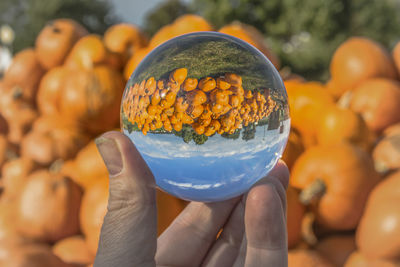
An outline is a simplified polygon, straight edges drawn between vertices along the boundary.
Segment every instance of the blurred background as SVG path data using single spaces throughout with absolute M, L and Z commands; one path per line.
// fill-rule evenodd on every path
M 36 35 L 48 20 L 61 17 L 72 18 L 81 23 L 91 32 L 101 34 L 111 25 L 117 22 L 127 22 L 139 25 L 148 36 L 152 36 L 160 27 L 170 23 L 182 14 L 191 13 L 201 15 L 206 19 L 217 29 L 236 20 L 253 26 L 261 32 L 273 51 L 278 55 L 282 62 L 282 66 L 287 66 L 294 72 L 300 74 L 309 79 L 324 80 L 328 78 L 327 68 L 333 52 L 337 46 L 347 38 L 354 35 L 370 37 L 384 45 L 388 48 L 392 48 L 397 40 L 400 29 L 400 0 L 328 0 L 324 1 L 306 0 L 272 0 L 268 1 L 256 0 L 153 0 L 144 1 L 136 0 L 131 1 L 127 0 L 43 0 L 39 1 L 19 0 L 2 0 L 0 4 L 0 24 L 10 26 L 16 34 L 12 44 L 2 38 L 3 45 L 7 46 L 15 53 L 25 47 L 33 45 Z
M 277 68 L 285 84 L 290 109 L 291 129 L 283 158 L 292 174 L 287 192 L 287 221 L 289 256 L 289 267 L 400 267 L 400 0 L 108 0 L 0 0 L 0 266 L 25 267 L 90 267 L 93 263 L 108 199 L 108 173 L 94 142 L 95 138 L 106 131 L 119 129 L 121 99 L 127 81 L 142 59 L 158 45 L 176 36 L 191 32 L 212 30 L 235 36 L 257 47 Z M 158 234 L 162 233 L 188 203 L 157 189 Z M 176 119 L 173 124 L 171 111 L 161 125 L 145 119 L 142 131 L 165 129 L 183 123 Z M 209 138 L 204 134 L 185 135 L 184 141 L 195 145 Z M 133 121 L 140 117 L 132 111 L 127 118 Z M 135 95 L 122 104 L 132 107 Z M 246 139 L 254 136 L 254 131 L 248 131 Z M 149 109 L 149 102 L 144 103 L 145 114 Z

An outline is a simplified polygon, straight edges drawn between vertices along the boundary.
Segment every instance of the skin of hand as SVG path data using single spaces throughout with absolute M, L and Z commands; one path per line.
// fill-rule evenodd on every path
M 143 267 L 160 266 L 188 267 L 193 266 L 213 266 L 217 267 L 232 266 L 264 266 L 283 267 L 287 265 L 286 198 L 286 190 L 289 179 L 289 171 L 281 160 L 268 176 L 257 182 L 245 195 L 225 201 L 211 203 L 191 202 L 157 240 L 156 185 L 151 171 L 130 139 L 120 132 L 113 131 L 104 134 L 95 141 L 109 172 L 109 197 L 108 208 L 101 231 L 99 244 L 94 267 L 105 267 L 116 266 L 120 267 L 137 266 Z M 222 228 L 221 234 L 216 238 Z

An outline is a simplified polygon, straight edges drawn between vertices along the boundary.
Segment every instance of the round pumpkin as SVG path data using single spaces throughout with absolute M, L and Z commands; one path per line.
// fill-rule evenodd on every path
M 299 194 L 297 190 L 290 186 L 289 186 L 286 193 L 287 203 L 287 222 L 288 244 L 289 248 L 295 247 L 301 240 L 301 232 L 302 220 L 305 212 L 305 208 L 299 200 Z
M 35 43 L 35 50 L 38 60 L 45 69 L 50 69 L 60 65 L 63 63 L 66 57 L 74 45 L 79 39 L 88 34 L 87 30 L 81 25 L 75 21 L 70 19 L 57 19 L 47 23 L 37 36 Z
M 57 256 L 64 262 L 70 264 L 81 266 L 91 264 L 94 260 L 94 254 L 89 251 L 86 244 L 85 240 L 83 236 L 77 235 L 75 236 L 68 237 L 59 241 L 53 245 L 52 250 L 53 254 Z
M 356 249 L 355 239 L 354 235 L 335 234 L 335 235 L 329 236 L 321 240 L 316 244 L 315 249 L 319 254 L 323 256 L 331 262 L 338 266 L 343 266 L 348 258 Z
M 334 104 L 334 99 L 324 87 L 322 84 L 315 82 L 308 82 L 304 83 L 298 82 L 286 82 L 285 85 L 287 87 L 288 99 L 291 112 L 291 122 L 294 128 L 298 129 L 302 135 L 315 136 L 315 131 L 318 127 L 321 113 L 329 106 Z
M 147 39 L 140 30 L 137 26 L 130 24 L 125 23 L 121 23 L 112 26 L 108 28 L 104 35 L 104 43 L 108 50 L 112 52 L 116 53 L 120 55 L 124 58 L 124 62 L 129 57 L 136 53 L 139 49 L 147 45 Z
M 205 31 L 212 31 L 213 29 L 211 25 L 203 18 L 197 15 L 190 14 L 186 14 L 179 17 L 172 23 L 163 27 L 157 32 L 154 35 L 150 41 L 149 45 L 152 49 L 166 41 L 174 37 L 185 34 L 194 32 Z
M 100 180 L 94 184 L 90 187 L 85 190 L 82 200 L 80 211 L 80 222 L 81 230 L 85 237 L 87 247 L 91 253 L 95 254 L 97 250 L 101 228 L 103 221 L 103 219 L 107 211 L 108 199 L 109 192 L 108 185 L 108 180 Z
M 79 233 L 79 212 L 81 200 L 81 191 L 78 185 L 74 183 L 69 178 L 57 173 L 51 173 L 47 170 L 42 169 L 34 172 L 28 178 L 17 200 L 17 218 L 16 223 L 20 233 L 29 238 L 46 241 L 54 242 L 69 236 Z
M 280 63 L 279 59 L 271 50 L 266 43 L 263 35 L 257 29 L 252 26 L 248 25 L 238 22 L 233 22 L 233 23 L 226 25 L 218 31 L 225 34 L 231 35 L 251 44 L 263 53 L 271 62 L 278 70 L 280 67 Z
M 18 233 L 17 228 L 15 223 L 16 215 L 15 211 L 13 208 L 13 202 L 6 201 L 3 200 L 0 204 L 0 252 L 2 249 L 2 245 L 6 244 L 9 245 L 13 245 L 31 242 Z
M 63 86 L 65 80 L 68 79 L 70 71 L 67 68 L 59 66 L 61 67 L 56 67 L 49 70 L 43 77 L 40 83 L 39 88 L 37 95 L 37 106 L 41 114 L 45 114 L 50 115 L 54 114 L 59 113 L 59 104 L 61 101 L 60 99 Z
M 361 116 L 353 111 L 352 110 L 340 108 L 332 105 L 322 112 L 320 122 L 316 130 L 316 136 L 319 144 L 324 145 L 334 144 L 346 141 L 356 145 L 368 151 L 372 144 L 373 135 L 370 132 L 365 122 Z
M 379 78 L 371 79 L 365 81 L 355 88 L 352 95 L 349 108 L 361 114 L 369 128 L 375 132 L 378 133 L 382 132 L 385 128 L 398 122 L 400 122 L 400 82 L 393 80 Z
M 66 267 L 72 267 L 72 266 L 64 262 L 51 252 L 51 248 L 47 244 L 33 243 L 24 243 L 26 244 L 12 245 L 7 245 L 0 249 L 0 265 L 6 267 Z
M 400 266 L 400 262 L 389 261 L 381 259 L 370 259 L 358 251 L 354 251 L 348 258 L 345 264 L 344 263 L 344 267 L 398 267 Z
M 68 119 L 78 122 L 82 128 L 86 129 L 93 134 L 98 134 L 112 129 L 118 124 L 119 120 L 120 104 L 124 87 L 124 80 L 121 74 L 106 65 L 94 67 L 92 70 L 81 71 L 83 70 L 76 70 L 70 74 L 71 76 L 64 80 L 64 84 L 58 104 L 60 108 L 61 115 Z
M 397 135 L 400 135 L 400 123 L 395 123 L 397 124 L 394 124 L 386 128 L 383 133 L 383 136 L 386 137 Z
M 363 215 L 356 233 L 356 240 L 359 251 L 367 257 L 373 259 L 399 260 L 400 258 L 400 200 L 400 172 L 396 172 L 385 179 L 373 190 L 369 198 Z
M 74 157 L 81 147 L 88 143 L 89 139 L 74 122 L 63 118 L 58 115 L 54 115 L 52 116 L 43 116 L 38 118 L 33 125 L 32 130 L 23 138 L 21 145 L 21 152 L 22 156 L 31 159 L 39 164 L 47 166 L 57 159 L 61 159 L 66 160 Z
M 316 222 L 331 229 L 344 230 L 354 229 L 357 225 L 360 219 L 369 193 L 372 189 L 380 180 L 379 174 L 375 171 L 372 159 L 367 152 L 355 146 L 348 143 L 341 143 L 332 145 L 311 147 L 300 156 L 293 167 L 290 181 L 291 185 L 301 190 L 300 199 L 304 204 L 310 204 L 316 216 Z
M 291 130 L 289 136 L 285 149 L 285 150 L 282 156 L 283 161 L 286 163 L 290 171 L 296 160 L 304 151 L 304 147 L 300 136 L 295 130 Z
M 26 182 L 28 178 L 30 173 L 37 168 L 34 162 L 27 158 L 20 157 L 7 161 L 2 168 L 2 184 L 4 191 L 2 197 L 8 199 L 14 200 L 18 196 L 20 191 L 23 187 Z
M 39 62 L 36 56 L 35 52 L 33 48 L 27 48 L 17 53 L 14 57 L 11 64 L 8 68 L 4 75 L 4 82 L 8 84 L 12 87 L 13 94 L 16 95 L 30 103 L 34 103 L 39 83 L 41 78 L 45 72 L 43 68 Z
M 148 48 L 142 48 L 136 51 L 133 56 L 129 59 L 124 68 L 124 70 L 123 72 L 125 80 L 129 80 L 130 77 L 136 68 L 139 64 L 144 58 L 151 50 L 151 49 L 147 47 Z
M 99 180 L 108 180 L 108 172 L 103 160 L 93 140 L 91 142 L 81 149 L 76 156 L 72 161 L 68 161 L 63 165 L 62 172 L 66 174 L 72 178 L 75 182 L 85 189 L 89 188 Z
M 385 137 L 381 140 L 378 143 L 375 147 L 373 151 L 373 158 L 375 163 L 375 167 L 377 171 L 383 174 L 399 169 L 400 169 L 400 133 L 398 134 Z
M 379 77 L 390 78 L 395 79 L 397 76 L 393 62 L 387 51 L 379 44 L 365 37 L 352 37 L 340 45 L 334 53 L 330 65 L 331 77 L 336 86 L 334 88 L 331 92 L 338 96 L 342 95 L 346 90 L 351 90 L 367 79 Z
M 335 265 L 330 262 L 322 256 L 317 252 L 313 250 L 301 249 L 295 249 L 293 250 L 289 250 L 288 255 L 288 267 L 334 267 Z
M 10 114 L 6 115 L 9 127 L 8 138 L 9 142 L 15 145 L 19 146 L 22 141 L 24 136 L 29 132 L 31 128 L 33 123 L 38 116 L 37 111 L 30 106 L 26 105 L 19 106 L 14 105 L 6 112 Z
M 94 34 L 89 34 L 77 41 L 70 52 L 65 61 L 65 65 L 70 68 L 82 70 L 89 70 L 98 65 L 106 63 L 109 52 L 102 40 L 101 36 Z

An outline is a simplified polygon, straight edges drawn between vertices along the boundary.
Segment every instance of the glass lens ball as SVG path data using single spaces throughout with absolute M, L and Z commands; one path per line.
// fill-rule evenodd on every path
M 154 49 L 139 65 L 129 79 L 124 92 L 121 107 L 121 129 L 132 140 L 153 173 L 157 184 L 161 189 L 182 199 L 208 202 L 228 199 L 246 192 L 257 181 L 268 174 L 282 155 L 290 129 L 290 118 L 286 90 L 278 72 L 266 57 L 251 45 L 235 37 L 215 32 L 198 32 L 177 37 L 168 41 Z

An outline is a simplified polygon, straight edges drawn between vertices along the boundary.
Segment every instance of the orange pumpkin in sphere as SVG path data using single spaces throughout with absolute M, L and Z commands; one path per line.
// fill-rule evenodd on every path
M 87 30 L 81 25 L 75 21 L 70 19 L 57 19 L 47 23 L 36 38 L 35 47 L 35 51 L 39 61 L 45 69 L 50 69 L 63 64 L 66 57 L 76 42 L 82 37 L 88 34 Z
M 316 146 L 310 148 L 298 158 L 293 168 L 290 182 L 292 186 L 301 190 L 300 199 L 304 204 L 310 204 L 316 216 L 316 221 L 327 228 L 341 230 L 347 230 L 354 229 L 357 225 L 362 215 L 364 207 L 370 192 L 373 188 L 380 180 L 379 174 L 375 171 L 372 159 L 367 152 L 355 146 L 348 143 L 341 143 L 324 146 Z
M 335 90 L 331 91 L 337 96 L 341 96 L 346 90 L 351 90 L 367 79 L 379 77 L 393 79 L 397 78 L 397 74 L 392 60 L 388 52 L 379 44 L 365 37 L 352 37 L 340 45 L 334 53 L 330 66 L 331 77 L 335 84 Z
M 380 133 L 386 128 L 395 123 L 400 122 L 400 82 L 393 80 L 378 78 L 370 79 L 365 81 L 355 88 L 351 96 L 350 105 L 350 109 L 361 114 L 369 128 L 376 133 Z
M 16 202 L 16 206 L 17 218 L 16 222 L 19 232 L 28 238 L 50 242 L 54 242 L 66 237 L 79 233 L 79 212 L 81 201 L 81 191 L 78 185 L 68 178 L 57 173 L 52 173 L 47 170 L 43 169 L 31 174 L 24 185 Z

